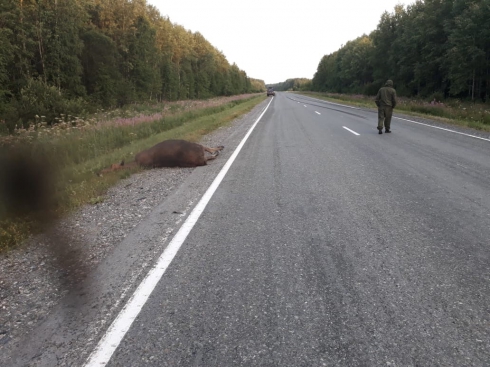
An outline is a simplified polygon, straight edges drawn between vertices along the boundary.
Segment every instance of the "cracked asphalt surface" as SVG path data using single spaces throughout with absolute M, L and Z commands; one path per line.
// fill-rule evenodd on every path
M 368 110 L 356 110 L 293 94 L 277 93 L 267 112 L 257 126 L 180 250 L 109 362 L 109 366 L 490 366 L 490 142 L 393 119 L 392 134 L 377 135 L 375 114 Z M 132 241 L 142 247 L 161 237 L 158 213 L 169 209 L 163 204 L 149 216 L 150 235 Z M 189 188 L 212 178 L 201 180 L 196 169 L 180 190 L 182 194 Z M 114 268 L 101 275 L 108 283 L 119 265 L 114 259 Z M 82 365 L 84 359 L 63 360 L 68 365 Z M 122 252 L 116 259 L 123 259 L 130 254 Z M 344 126 L 361 135 L 351 134 Z

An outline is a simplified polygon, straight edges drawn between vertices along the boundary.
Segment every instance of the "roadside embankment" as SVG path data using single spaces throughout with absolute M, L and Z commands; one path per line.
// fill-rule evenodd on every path
M 0 252 L 16 247 L 31 234 L 44 231 L 47 225 L 45 218 L 58 218 L 66 213 L 87 203 L 95 204 L 104 200 L 104 195 L 107 189 L 123 178 L 140 169 L 134 168 L 100 176 L 98 172 L 114 163 L 132 161 L 136 153 L 166 139 L 183 139 L 191 141 L 198 141 L 206 134 L 228 124 L 237 117 L 249 111 L 264 99 L 264 94 L 223 97 L 205 101 L 185 101 L 148 106 L 135 106 L 133 110 L 100 112 L 88 119 L 83 119 L 73 116 L 61 116 L 58 123 L 53 126 L 46 126 L 41 116 L 30 128 L 17 130 L 13 135 L 0 137 L 0 157 L 7 157 L 14 149 L 22 152 L 22 156 L 35 158 L 38 167 L 42 165 L 42 171 L 34 173 L 30 170 L 17 173 L 21 182 L 31 181 L 24 189 L 12 191 L 24 201 L 28 203 L 28 210 L 14 215 L 11 209 L 17 206 L 15 199 L 9 207 L 8 200 L 0 200 Z M 30 215 L 29 210 L 32 202 L 29 198 L 44 181 L 48 182 L 53 198 L 51 207 L 36 208 L 35 216 Z M 8 181 L 8 175 L 4 175 L 4 183 L 1 187 L 18 185 Z M 12 190 L 8 190 L 2 197 L 11 196 Z

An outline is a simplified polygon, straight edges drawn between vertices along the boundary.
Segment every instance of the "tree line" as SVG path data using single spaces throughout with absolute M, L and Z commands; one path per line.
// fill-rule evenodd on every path
M 16 124 L 25 124 L 34 119 L 36 115 L 45 115 L 48 120 L 62 113 L 76 114 L 94 107 L 114 107 L 142 101 L 178 100 L 265 91 L 264 81 L 250 79 L 236 64 L 230 65 L 223 53 L 216 49 L 199 33 L 193 33 L 163 17 L 155 7 L 147 4 L 145 0 L 1 0 L 0 5 L 0 122 L 6 122 L 10 128 Z
M 304 91 L 311 90 L 311 79 L 303 78 L 291 78 L 283 82 L 272 84 L 268 84 L 265 86 L 274 88 L 274 90 L 279 91 Z
M 490 0 L 419 0 L 405 7 L 401 5 L 396 6 L 392 13 L 385 12 L 381 17 L 376 30 L 349 42 L 333 53 L 323 56 L 312 81 L 312 89 L 316 91 L 325 91 L 341 93 L 354 93 L 375 94 L 380 86 L 388 79 L 393 79 L 399 95 L 441 98 L 454 97 L 488 101 L 490 90 Z

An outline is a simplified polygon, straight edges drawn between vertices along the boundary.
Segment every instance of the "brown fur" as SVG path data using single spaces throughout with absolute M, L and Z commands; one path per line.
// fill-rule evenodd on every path
M 104 169 L 101 173 L 114 171 L 132 166 L 136 164 L 145 167 L 153 168 L 160 167 L 193 167 L 206 165 L 208 161 L 216 158 L 224 147 L 220 146 L 215 148 L 211 148 L 195 143 L 190 142 L 183 140 L 166 140 L 148 149 L 136 154 L 135 161 L 125 165 L 124 161 L 119 164 L 113 164 L 110 168 Z M 205 155 L 206 151 L 213 155 Z

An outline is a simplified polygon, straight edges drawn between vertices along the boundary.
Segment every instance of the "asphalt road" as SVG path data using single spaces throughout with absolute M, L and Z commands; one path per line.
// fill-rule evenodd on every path
M 490 141 L 439 129 L 442 125 L 428 121 L 429 126 L 394 118 L 391 134 L 378 135 L 374 111 L 351 108 L 289 93 L 277 93 L 196 223 L 131 326 L 116 349 L 107 366 L 279 366 L 490 366 Z M 95 345 L 163 249 L 239 143 L 251 123 L 247 122 L 229 137 L 223 155 L 207 167 L 197 168 L 178 190 L 161 204 L 125 238 L 79 289 L 73 290 L 9 356 L 0 356 L 0 365 L 19 366 L 84 366 Z M 248 118 L 259 117 L 259 109 Z
M 490 142 L 398 119 L 392 121 L 392 134 L 377 135 L 375 114 L 290 94 L 278 93 L 164 275 L 109 362 L 110 366 L 489 366 L 490 359 Z

